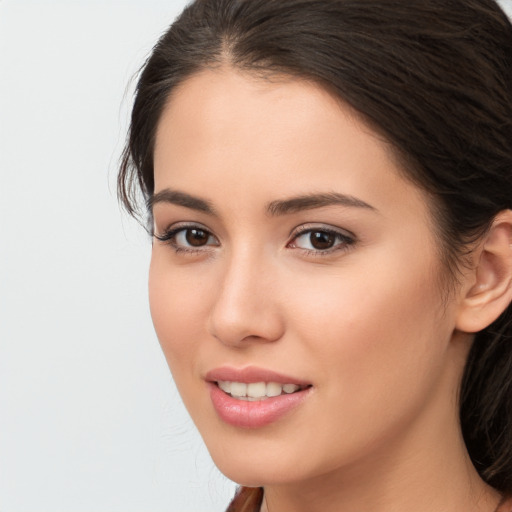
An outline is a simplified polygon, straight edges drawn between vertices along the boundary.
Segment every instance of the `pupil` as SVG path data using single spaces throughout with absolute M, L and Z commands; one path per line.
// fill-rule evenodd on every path
M 310 236 L 310 241 L 312 246 L 316 249 L 328 249 L 332 247 L 335 241 L 335 235 L 325 232 L 313 232 Z
M 186 233 L 186 239 L 189 244 L 196 247 L 205 245 L 208 240 L 208 235 L 206 231 L 199 229 L 189 229 Z

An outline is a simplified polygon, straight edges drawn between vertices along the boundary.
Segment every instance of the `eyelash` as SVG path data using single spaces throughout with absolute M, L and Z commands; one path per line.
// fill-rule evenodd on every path
M 354 235 L 331 228 L 314 226 L 301 226 L 292 232 L 291 237 L 291 241 L 287 243 L 286 247 L 300 250 L 308 256 L 319 257 L 324 257 L 341 250 L 346 251 L 357 242 Z M 176 236 L 189 230 L 194 230 L 202 231 L 210 238 L 217 240 L 211 232 L 200 224 L 183 224 L 167 230 L 162 234 L 153 233 L 154 237 L 161 242 L 170 245 L 176 253 L 186 253 L 193 254 L 204 253 L 211 244 L 199 246 L 197 248 L 189 247 L 185 247 L 176 243 Z M 296 242 L 300 237 L 314 233 L 322 233 L 335 237 L 336 245 L 323 250 L 319 249 L 308 249 L 297 247 Z M 217 241 L 214 247 L 219 245 Z
M 197 248 L 180 246 L 176 242 L 176 237 L 179 233 L 194 229 L 196 230 L 205 232 L 209 238 L 215 236 L 207 229 L 199 224 L 182 224 L 172 228 L 170 228 L 164 231 L 164 233 L 160 235 L 155 233 L 152 235 L 159 241 L 171 246 L 176 253 L 190 253 L 195 254 L 204 252 L 206 246 L 200 246 Z
M 345 251 L 355 244 L 356 240 L 355 236 L 346 232 L 328 227 L 310 226 L 301 226 L 292 233 L 292 241 L 287 244 L 287 247 L 294 247 L 300 250 L 305 254 L 309 256 L 320 257 L 328 256 L 337 251 Z M 309 234 L 310 236 L 314 233 L 318 233 L 327 234 L 335 237 L 335 242 L 339 242 L 332 247 L 323 250 L 319 249 L 309 249 L 301 248 L 296 246 L 296 241 L 301 237 Z

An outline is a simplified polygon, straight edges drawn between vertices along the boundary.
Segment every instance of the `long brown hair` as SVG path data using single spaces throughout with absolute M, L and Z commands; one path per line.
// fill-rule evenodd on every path
M 443 257 L 454 281 L 468 243 L 482 234 L 499 211 L 512 207 L 512 25 L 494 0 L 197 0 L 187 7 L 156 45 L 140 73 L 128 140 L 122 159 L 119 177 L 119 196 L 128 210 L 135 215 L 138 190 L 146 201 L 153 195 L 153 152 L 156 129 L 164 106 L 175 87 L 199 70 L 224 64 L 265 77 L 277 73 L 301 77 L 317 82 L 350 105 L 394 147 L 406 177 L 430 193 Z M 472 461 L 484 480 L 503 493 L 512 493 L 512 309 L 510 305 L 497 321 L 476 335 L 461 384 L 460 415 L 463 434 Z

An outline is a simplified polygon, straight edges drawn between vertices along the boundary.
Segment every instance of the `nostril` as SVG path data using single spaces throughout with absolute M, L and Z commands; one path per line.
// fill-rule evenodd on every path
M 235 316 L 232 311 L 230 315 L 222 316 L 217 309 L 209 320 L 209 333 L 216 339 L 225 345 L 231 346 L 235 348 L 240 348 L 255 343 L 264 343 L 276 341 L 281 338 L 284 332 L 283 324 L 278 316 L 270 311 L 255 311 L 242 315 Z

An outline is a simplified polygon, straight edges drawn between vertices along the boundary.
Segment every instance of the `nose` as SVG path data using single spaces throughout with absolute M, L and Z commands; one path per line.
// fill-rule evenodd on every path
M 233 256 L 230 260 L 225 263 L 211 309 L 208 327 L 211 335 L 224 344 L 232 347 L 241 348 L 253 343 L 270 342 L 277 341 L 282 337 L 284 330 L 284 321 L 282 313 L 282 305 L 277 298 L 277 281 L 271 265 L 265 263 L 264 258 L 258 258 L 253 255 L 242 255 L 238 257 Z

